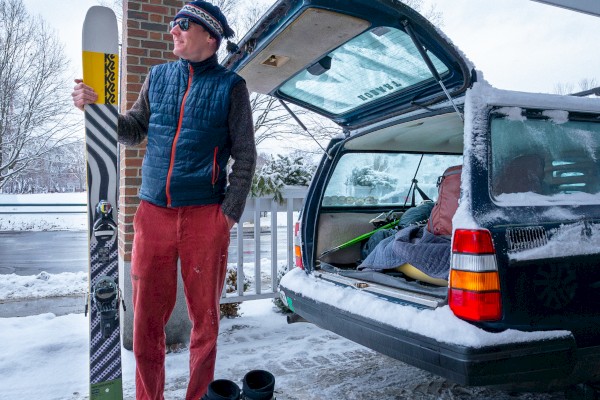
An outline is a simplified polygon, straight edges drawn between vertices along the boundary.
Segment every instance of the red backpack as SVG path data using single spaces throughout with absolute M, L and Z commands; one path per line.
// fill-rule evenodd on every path
M 452 235 L 452 219 L 458 207 L 458 203 L 460 192 L 462 165 L 458 165 L 447 168 L 442 175 L 438 179 L 437 185 L 438 187 L 438 198 L 433 208 L 429 219 L 427 223 L 427 229 L 436 235 Z

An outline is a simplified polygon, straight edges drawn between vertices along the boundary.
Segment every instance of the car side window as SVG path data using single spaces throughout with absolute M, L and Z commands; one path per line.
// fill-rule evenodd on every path
M 543 111 L 535 113 L 524 110 L 519 113 L 511 112 L 510 116 L 499 113 L 491 119 L 491 182 L 492 196 L 498 203 L 517 204 L 531 204 L 531 201 L 560 201 L 568 196 L 574 201 L 573 194 L 583 201 L 592 200 L 598 202 L 600 191 L 600 123 L 593 119 L 586 120 L 585 115 L 574 115 L 570 117 L 565 111 L 560 119 L 555 112 L 546 116 Z

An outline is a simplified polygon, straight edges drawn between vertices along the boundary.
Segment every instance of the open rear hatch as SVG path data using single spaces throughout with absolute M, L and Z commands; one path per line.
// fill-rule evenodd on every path
M 371 1 L 367 0 L 279 0 L 239 43 L 239 50 L 226 58 L 224 64 L 245 78 L 250 91 L 274 96 L 314 111 L 349 129 L 365 125 L 437 103 L 462 94 L 470 85 L 472 66 L 446 37 L 424 18 L 401 2 L 390 0 Z
M 402 118 L 405 114 L 418 110 L 422 111 L 446 103 L 451 112 L 462 113 L 459 99 L 471 85 L 473 66 L 447 37 L 422 16 L 401 2 L 394 0 L 280 0 L 275 3 L 264 16 L 239 42 L 239 50 L 224 59 L 224 65 L 242 76 L 252 92 L 271 95 L 327 117 L 344 128 L 347 133 L 362 130 L 357 137 L 377 123 L 387 124 L 387 120 Z M 448 153 L 459 155 L 462 149 L 462 119 L 453 114 L 452 130 L 445 124 L 437 129 L 442 137 L 437 148 L 412 150 Z M 393 296 L 416 284 L 410 279 L 399 287 L 389 284 L 400 280 L 374 273 L 362 274 L 355 271 L 355 276 L 347 275 L 343 278 L 358 285 L 362 285 L 360 277 L 369 277 L 369 290 L 375 291 L 377 285 L 388 288 Z M 429 298 L 424 301 L 432 309 L 445 302 L 445 290 L 423 289 L 415 286 L 414 297 L 422 297 L 429 291 Z M 316 226 L 319 215 L 305 216 L 313 221 L 302 225 L 302 235 L 309 243 L 315 232 L 306 231 Z M 395 142 L 394 128 L 383 129 L 379 137 L 380 142 Z M 322 269 L 322 275 L 338 279 L 340 271 Z M 309 193 L 307 201 L 321 202 L 321 198 L 315 198 Z M 317 249 L 307 244 L 307 253 L 313 254 Z M 415 127 L 406 127 L 407 132 L 417 135 Z M 328 260 L 324 259 L 323 267 L 327 267 Z

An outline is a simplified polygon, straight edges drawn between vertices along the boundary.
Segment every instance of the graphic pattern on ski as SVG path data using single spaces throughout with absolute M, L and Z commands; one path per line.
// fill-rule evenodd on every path
M 120 293 L 118 289 L 119 274 L 118 261 L 117 196 L 118 188 L 117 135 L 118 39 L 116 19 L 112 10 L 105 7 L 95 6 L 88 11 L 83 28 L 83 62 L 84 82 L 95 90 L 98 95 L 97 103 L 85 105 L 85 128 L 87 175 L 89 246 L 89 296 L 87 309 L 90 315 L 90 400 L 118 400 L 122 398 L 121 343 L 120 339 L 119 308 Z
M 88 185 L 90 190 L 88 206 L 89 226 L 93 226 L 95 213 L 95 205 L 101 200 L 106 200 L 116 208 L 117 168 L 116 158 L 117 144 L 114 134 L 117 126 L 117 111 L 115 106 L 92 104 L 86 111 L 86 146 L 88 154 Z M 121 375 L 120 348 L 120 329 L 114 329 L 110 338 L 103 339 L 100 324 L 100 316 L 92 302 L 90 309 L 91 313 L 90 354 L 90 383 L 95 384 L 111 380 L 120 379 Z M 100 243 L 94 236 L 90 228 L 90 288 L 95 287 L 99 277 L 110 276 L 118 283 L 118 248 L 117 233 L 105 243 Z

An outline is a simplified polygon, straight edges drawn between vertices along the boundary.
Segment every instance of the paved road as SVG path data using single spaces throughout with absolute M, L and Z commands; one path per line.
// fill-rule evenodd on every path
M 14 232 L 0 231 L 0 274 L 16 274 L 22 276 L 36 275 L 43 271 L 53 274 L 65 272 L 87 272 L 88 258 L 87 250 L 88 243 L 85 231 L 18 231 Z M 58 315 L 83 312 L 84 296 L 67 296 L 13 301 L 9 300 L 0 301 L 0 318 L 34 315 L 46 312 L 52 312 Z M 254 241 L 251 236 L 245 235 L 243 245 L 244 263 L 253 262 L 255 249 Z M 278 228 L 278 259 L 282 261 L 286 260 L 286 249 L 285 228 Z M 266 233 L 261 235 L 261 258 L 271 259 L 270 235 Z M 229 250 L 229 261 L 234 263 L 237 259 L 237 241 L 234 235 Z
M 54 274 L 65 272 L 87 271 L 87 264 L 88 260 L 87 249 L 88 243 L 85 231 L 47 231 L 39 232 L 31 231 L 5 232 L 0 231 L 0 274 L 9 274 L 13 273 L 23 276 L 36 275 L 43 271 Z M 244 239 L 243 253 L 245 262 L 254 262 L 254 240 L 250 236 Z M 285 228 L 279 227 L 278 232 L 278 260 L 286 260 L 286 245 Z M 261 258 L 271 258 L 270 234 L 261 234 Z M 237 239 L 232 236 L 229 252 L 229 262 L 235 262 L 237 258 Z
M 58 231 L 44 232 L 21 231 L 17 232 L 0 232 L 0 274 L 7 274 L 14 273 L 21 276 L 36 275 L 43 271 L 54 273 L 86 271 L 88 259 L 87 250 L 88 244 L 85 231 Z

